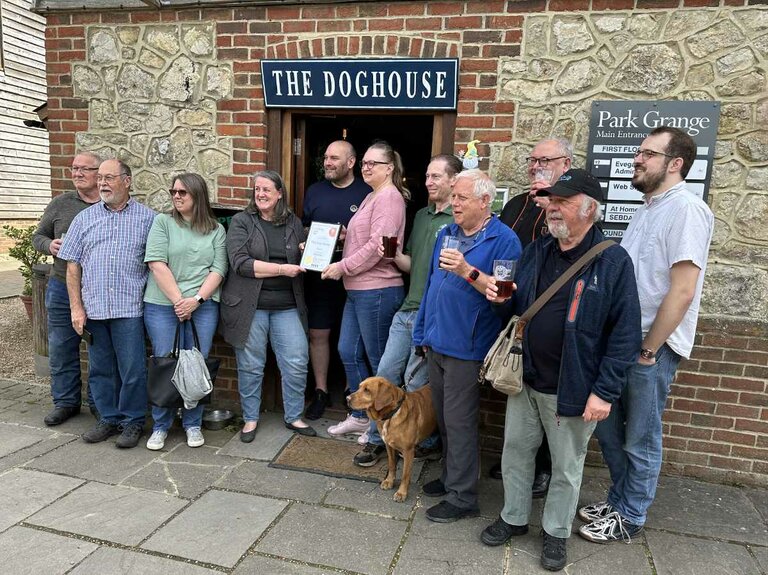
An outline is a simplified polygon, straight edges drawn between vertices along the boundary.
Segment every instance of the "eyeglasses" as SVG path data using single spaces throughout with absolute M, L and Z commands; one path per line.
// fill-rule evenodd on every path
M 169 189 L 168 191 L 171 196 L 179 195 L 182 198 L 186 197 L 188 193 L 188 191 L 183 189 Z
M 86 174 L 90 172 L 94 172 L 98 170 L 98 167 L 89 167 L 73 166 L 68 170 L 73 174 L 78 172 Z
M 662 156 L 672 158 L 675 156 L 661 152 L 645 149 L 641 149 L 639 148 L 634 151 L 634 157 L 642 156 L 643 161 L 647 161 L 656 156 Z
M 97 178 L 98 183 L 103 181 L 109 185 L 112 185 L 116 179 L 127 175 L 127 173 L 122 173 L 114 175 L 98 175 Z
M 551 158 L 547 157 L 538 158 L 534 157 L 527 157 L 526 162 L 529 166 L 533 166 L 537 163 L 543 167 L 548 167 L 549 162 L 567 157 L 565 156 L 560 156 Z
M 363 160 L 361 163 L 362 168 L 368 169 L 372 169 L 377 165 L 384 165 L 392 163 L 390 162 L 385 161 L 367 160 Z

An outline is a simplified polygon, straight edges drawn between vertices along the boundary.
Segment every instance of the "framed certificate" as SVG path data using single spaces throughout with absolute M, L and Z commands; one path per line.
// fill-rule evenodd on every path
M 312 222 L 309 231 L 301 261 L 299 266 L 305 269 L 313 271 L 321 272 L 330 264 L 341 228 L 341 224 L 330 224 L 318 222 Z

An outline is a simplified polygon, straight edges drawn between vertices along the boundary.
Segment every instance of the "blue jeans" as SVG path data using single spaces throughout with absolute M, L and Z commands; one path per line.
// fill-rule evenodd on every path
M 146 368 L 146 354 L 143 317 L 100 320 L 88 319 L 85 327 L 93 334 L 93 344 L 89 346 L 89 383 L 92 389 L 95 403 L 103 421 L 113 424 L 135 424 L 143 426 L 147 409 Z
M 624 518 L 636 525 L 644 525 L 648 509 L 654 500 L 662 458 L 662 416 L 672 381 L 681 357 L 665 344 L 656 354 L 656 364 L 648 366 L 637 363 L 629 370 L 627 380 L 621 396 L 613 405 L 608 418 L 598 423 L 595 434 L 599 441 L 604 458 L 611 474 L 612 484 L 607 500 Z
M 81 397 L 82 383 L 80 365 L 80 349 L 81 337 L 72 329 L 71 313 L 67 289 L 64 283 L 54 278 L 49 278 L 45 299 L 47 314 L 49 361 L 51 377 L 51 393 L 55 407 L 80 407 L 82 401 Z M 94 406 L 93 395 L 89 384 L 88 389 L 88 406 Z
M 152 344 L 153 355 L 160 357 L 168 355 L 172 350 L 178 321 L 173 306 L 144 303 L 144 323 Z M 198 335 L 201 354 L 207 358 L 211 348 L 213 338 L 217 328 L 219 313 L 219 304 L 211 299 L 201 305 L 192 315 Z M 152 406 L 152 417 L 154 421 L 153 431 L 167 431 L 171 427 L 176 409 Z M 182 424 L 185 430 L 191 427 L 201 427 L 204 404 L 198 404 L 195 408 L 191 409 L 182 408 Z M 195 345 L 190 322 L 185 322 L 180 333 L 180 349 L 190 349 Z
M 348 290 L 343 314 L 338 349 L 346 374 L 347 386 L 351 392 L 355 392 L 363 380 L 378 372 L 379 364 L 385 349 L 392 320 L 404 297 L 404 288 L 400 286 L 387 288 L 367 290 Z M 356 417 L 365 417 L 364 411 L 356 410 L 351 413 Z
M 384 353 L 381 358 L 376 375 L 385 378 L 395 385 L 400 386 L 405 377 L 405 386 L 407 391 L 415 391 L 428 383 L 428 371 L 426 358 L 417 356 L 412 341 L 413 326 L 417 316 L 418 310 L 398 311 L 393 317 Z M 375 422 L 371 420 L 368 442 L 377 445 L 384 445 Z M 426 449 L 434 448 L 439 436 L 437 432 L 419 444 Z
M 257 310 L 253 318 L 245 348 L 235 348 L 238 373 L 238 383 L 244 422 L 253 422 L 259 420 L 263 374 L 267 356 L 267 344 L 270 344 L 275 354 L 281 377 L 284 412 L 284 422 L 291 423 L 300 419 L 303 412 L 308 360 L 308 339 L 296 308 L 277 311 Z

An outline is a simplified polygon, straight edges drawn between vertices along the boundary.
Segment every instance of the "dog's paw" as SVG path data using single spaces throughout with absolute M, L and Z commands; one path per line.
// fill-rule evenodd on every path
M 394 480 L 386 478 L 381 482 L 380 487 L 383 490 L 388 490 L 392 489 L 394 484 Z
M 397 502 L 404 502 L 407 498 L 407 492 L 402 493 L 399 489 L 393 496 L 393 500 Z

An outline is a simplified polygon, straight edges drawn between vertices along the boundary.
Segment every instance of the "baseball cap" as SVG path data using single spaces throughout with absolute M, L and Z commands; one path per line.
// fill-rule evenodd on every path
M 603 190 L 598 179 L 585 170 L 576 168 L 566 171 L 550 188 L 537 191 L 537 196 L 542 196 L 553 195 L 561 197 L 570 197 L 582 193 L 600 202 L 604 202 L 604 195 Z

